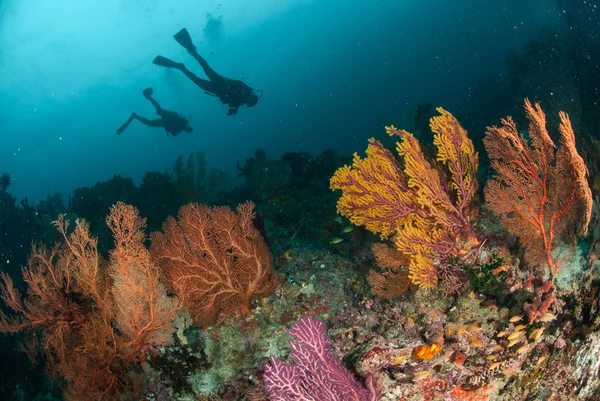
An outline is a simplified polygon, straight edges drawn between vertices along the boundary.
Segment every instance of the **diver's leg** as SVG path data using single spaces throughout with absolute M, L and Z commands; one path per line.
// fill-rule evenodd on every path
M 135 114 L 131 117 L 138 120 L 144 124 L 151 127 L 164 127 L 164 121 L 161 117 L 161 119 L 157 119 L 151 120 L 144 117 L 138 115 L 134 113 Z
M 211 68 L 205 59 L 199 55 L 195 50 L 194 52 L 190 52 L 191 55 L 196 59 L 203 69 L 208 78 L 212 81 L 215 82 L 223 81 L 225 78 L 223 77 Z
M 157 114 L 161 114 L 159 113 L 162 109 L 162 108 L 158 102 L 154 99 L 152 97 L 152 93 L 151 88 L 149 88 L 143 91 L 143 93 L 145 98 L 149 100 L 154 107 L 155 107 Z
M 200 78 L 186 68 L 185 67 L 180 70 L 187 76 L 185 77 L 187 77 L 198 86 L 205 91 L 211 93 L 216 94 L 215 89 L 215 85 L 211 81 Z

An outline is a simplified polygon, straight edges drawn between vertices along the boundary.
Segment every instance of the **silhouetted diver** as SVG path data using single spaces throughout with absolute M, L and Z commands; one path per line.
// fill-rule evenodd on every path
M 240 80 L 236 80 L 224 77 L 213 70 L 208 64 L 206 60 L 199 55 L 186 28 L 184 28 L 174 35 L 175 40 L 189 52 L 199 63 L 202 67 L 209 80 L 200 78 L 187 69 L 183 63 L 178 63 L 159 55 L 153 61 L 154 64 L 169 68 L 174 68 L 180 70 L 191 80 L 208 94 L 219 98 L 222 103 L 228 105 L 228 110 L 227 115 L 233 115 L 237 114 L 239 107 L 243 105 L 250 107 L 254 107 L 260 98 L 251 87 Z M 261 93 L 262 97 L 262 91 L 256 91 Z
M 143 94 L 152 104 L 155 108 L 157 113 L 161 118 L 159 119 L 151 120 L 138 115 L 134 111 L 129 118 L 117 131 L 117 135 L 120 135 L 129 125 L 135 118 L 144 124 L 153 127 L 160 127 L 164 128 L 168 135 L 176 136 L 183 131 L 190 133 L 194 130 L 189 124 L 189 121 L 184 117 L 175 112 L 170 111 L 163 109 L 157 101 L 152 98 L 153 90 L 152 88 L 143 89 Z

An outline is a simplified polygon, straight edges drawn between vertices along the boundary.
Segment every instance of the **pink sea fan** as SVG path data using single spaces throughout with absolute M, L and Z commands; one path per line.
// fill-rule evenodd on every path
M 287 365 L 271 356 L 270 364 L 265 369 L 264 380 L 267 392 L 271 401 L 376 401 L 376 395 L 371 376 L 367 381 L 367 388 L 361 385 L 352 374 L 333 353 L 323 323 L 311 316 L 307 316 L 298 321 L 288 333 L 293 336 L 295 341 L 290 341 L 292 349 L 291 354 L 296 364 Z

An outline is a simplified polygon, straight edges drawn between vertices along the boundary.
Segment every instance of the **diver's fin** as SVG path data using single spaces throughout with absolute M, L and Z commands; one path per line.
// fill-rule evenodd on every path
M 191 38 L 186 28 L 183 28 L 178 32 L 174 35 L 174 39 L 183 47 L 190 53 L 192 53 L 196 51 L 196 47 L 194 46 Z
M 171 60 L 165 57 L 159 55 L 153 60 L 153 64 L 168 68 L 172 68 L 181 69 L 184 67 L 183 63 L 178 63 Z
M 132 114 L 126 122 L 116 130 L 117 135 L 121 135 L 133 120 L 135 115 L 135 113 L 132 113 Z
M 153 88 L 149 87 L 151 88 L 147 88 L 143 90 L 143 93 L 142 91 L 144 97 L 148 97 L 153 95 Z

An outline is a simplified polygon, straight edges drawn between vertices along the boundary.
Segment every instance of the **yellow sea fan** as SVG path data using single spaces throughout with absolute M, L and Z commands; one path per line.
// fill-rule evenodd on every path
M 456 203 L 459 208 L 463 204 L 470 201 L 474 195 L 477 187 L 476 174 L 478 163 L 478 155 L 475 151 L 472 141 L 468 137 L 466 131 L 452 114 L 440 107 L 436 109 L 441 115 L 433 117 L 430 121 L 430 125 L 431 129 L 434 133 L 434 144 L 437 148 L 437 161 L 446 165 L 451 174 L 450 179 L 451 187 L 457 191 L 457 199 Z
M 413 283 L 426 288 L 434 288 L 437 284 L 437 264 L 441 258 L 447 257 L 456 251 L 458 233 L 469 224 L 470 203 L 477 187 L 476 176 L 478 156 L 464 129 L 450 113 L 439 107 L 440 115 L 430 119 L 431 128 L 434 133 L 434 143 L 437 148 L 437 160 L 428 160 L 414 135 L 406 131 L 396 129 L 393 125 L 385 127 L 387 134 L 401 138 L 396 145 L 399 160 L 379 142 L 370 138 L 365 160 L 355 155 L 353 165 L 340 168 L 331 179 L 331 188 L 343 190 L 342 196 L 338 202 L 338 212 L 347 217 L 355 224 L 365 226 L 368 230 L 386 238 L 393 234 L 396 249 L 409 259 L 409 277 Z M 378 287 L 385 288 L 386 280 L 397 280 L 392 274 L 383 275 L 379 274 L 374 281 Z
M 400 164 L 390 152 L 380 142 L 370 138 L 366 153 L 367 157 L 363 159 L 355 153 L 352 166 L 343 166 L 336 171 L 330 182 L 331 190 L 342 190 L 342 195 L 337 204 L 338 213 L 350 219 L 353 224 L 363 226 L 368 230 L 385 238 L 394 232 L 398 226 L 404 223 L 411 213 L 419 209 L 415 204 L 413 194 L 408 190 Z

